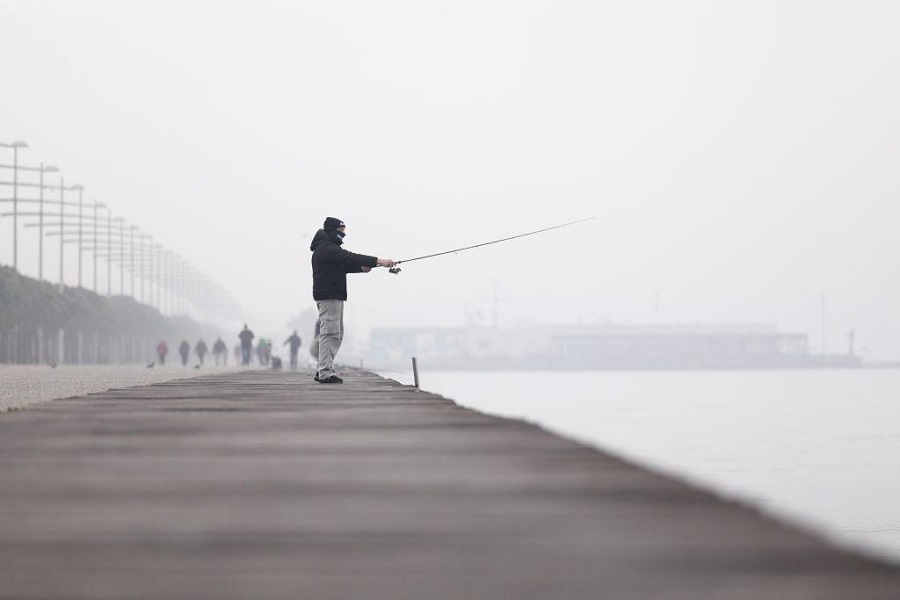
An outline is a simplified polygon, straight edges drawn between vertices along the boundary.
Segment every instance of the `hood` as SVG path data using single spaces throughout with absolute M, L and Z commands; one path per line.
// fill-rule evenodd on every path
M 310 248 L 311 251 L 315 251 L 317 247 L 318 247 L 324 243 L 329 241 L 338 245 L 342 245 L 342 240 L 335 235 L 327 232 L 323 229 L 319 229 L 314 236 L 311 243 Z

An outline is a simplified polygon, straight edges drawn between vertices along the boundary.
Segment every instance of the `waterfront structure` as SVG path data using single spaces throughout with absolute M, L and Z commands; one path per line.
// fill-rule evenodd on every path
M 366 361 L 373 365 L 407 365 L 410 356 L 416 356 L 431 368 L 634 369 L 809 368 L 827 366 L 859 366 L 859 358 L 851 355 L 827 357 L 810 353 L 807 333 L 779 332 L 775 324 L 598 325 L 431 328 L 377 328 L 372 331 Z

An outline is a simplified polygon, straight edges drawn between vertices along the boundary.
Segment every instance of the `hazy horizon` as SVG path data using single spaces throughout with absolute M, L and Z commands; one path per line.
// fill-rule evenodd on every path
M 595 216 L 592 222 L 481 249 L 404 265 L 400 276 L 381 270 L 350 277 L 347 334 L 363 338 L 375 326 L 461 326 L 472 311 L 492 312 L 496 295 L 499 323 L 776 323 L 781 330 L 808 332 L 811 350 L 820 351 L 823 293 L 828 352 L 844 352 L 850 328 L 866 358 L 900 358 L 900 290 L 890 277 L 897 248 L 898 83 L 891 68 L 900 56 L 895 32 L 900 6 L 876 1 L 650 2 L 418 2 L 52 1 L 0 0 L 0 47 L 4 66 L 0 99 L 0 142 L 26 141 L 20 165 L 56 164 L 68 182 L 85 185 L 85 202 L 102 202 L 230 290 L 261 328 L 285 326 L 289 318 L 313 307 L 308 245 L 327 215 L 349 223 L 348 250 L 400 260 Z M 19 227 L 19 271 L 36 276 L 36 231 Z M 11 218 L 0 220 L 0 264 L 12 264 Z M 47 278 L 55 283 L 55 239 L 48 237 Z M 0 147 L 0 164 L 12 163 L 12 150 Z

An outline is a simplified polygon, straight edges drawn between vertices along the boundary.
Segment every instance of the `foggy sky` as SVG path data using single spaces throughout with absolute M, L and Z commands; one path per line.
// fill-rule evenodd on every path
M 308 242 L 326 215 L 341 218 L 350 226 L 346 249 L 400 260 L 596 215 L 596 222 L 406 266 L 398 277 L 381 270 L 350 277 L 348 328 L 363 336 L 373 326 L 461 325 L 469 310 L 490 313 L 496 285 L 500 323 L 682 323 L 775 322 L 783 330 L 808 332 L 813 349 L 821 348 L 820 297 L 825 294 L 828 351 L 841 351 L 852 327 L 868 358 L 900 358 L 900 290 L 893 269 L 898 251 L 898 41 L 900 6 L 892 2 L 780 1 L 593 2 L 542 1 L 276 2 L 54 2 L 0 0 L 0 142 L 27 141 L 20 162 L 56 164 L 70 182 L 87 186 L 86 200 L 103 202 L 229 288 L 258 322 L 274 329 L 312 304 Z M 21 232 L 20 271 L 36 274 L 35 231 Z M 11 221 L 0 223 L 0 263 L 11 264 Z M 0 148 L 0 162 L 11 162 L 10 151 Z

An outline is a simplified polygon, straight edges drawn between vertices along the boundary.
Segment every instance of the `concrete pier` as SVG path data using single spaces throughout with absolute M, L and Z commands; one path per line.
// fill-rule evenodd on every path
M 119 390 L 41 404 L 0 416 L 0 599 L 388 599 L 794 599 L 900 598 L 900 569 L 831 547 L 816 536 L 764 517 L 748 508 L 517 421 L 492 417 L 459 407 L 451 401 L 360 371 L 347 374 L 345 385 L 319 385 L 306 373 L 248 371 Z

